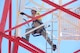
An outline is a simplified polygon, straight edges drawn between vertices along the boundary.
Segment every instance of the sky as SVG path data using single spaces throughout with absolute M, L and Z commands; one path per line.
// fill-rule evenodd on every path
M 60 41 L 60 53 L 72 53 L 77 50 L 80 49 L 80 40 L 62 40 Z M 44 36 L 33 37 L 31 34 L 30 39 L 30 43 L 31 43 L 44 51 L 46 51 L 46 40 L 42 37 Z M 55 16 L 53 16 L 53 18 L 54 20 L 55 18 L 54 23 L 51 23 L 51 22 L 46 25 L 50 25 L 51 26 L 45 29 L 47 30 L 51 30 L 53 28 L 55 30 L 57 30 L 57 31 L 52 32 L 56 37 L 58 37 L 58 29 L 59 31 L 58 27 L 59 28 L 58 22 L 58 18 Z M 12 20 L 13 18 L 12 24 L 13 28 L 16 24 L 16 0 L 12 0 Z M 3 38 L 2 47 L 2 53 L 8 53 L 8 40 L 5 38 Z M 75 2 L 74 3 L 67 6 L 64 8 L 73 8 L 74 9 L 76 7 L 80 7 L 80 0 L 79 0 Z M 53 8 L 53 7 L 45 3 L 40 0 L 33 0 L 36 2 L 41 5 L 42 5 L 46 8 Z M 0 0 L 0 22 L 1 20 L 2 14 L 4 5 L 4 1 L 6 0 Z M 23 5 L 27 7 L 28 5 L 28 8 L 33 7 L 37 7 L 38 8 L 40 7 L 35 5 L 32 3 L 28 1 L 30 0 L 26 0 L 25 5 Z M 45 16 L 44 17 L 42 20 L 43 22 L 44 23 L 49 20 L 52 19 L 52 14 L 51 13 Z M 17 7 L 22 9 L 19 10 L 22 11 L 29 15 L 31 15 L 30 10 L 30 9 L 24 9 L 22 5 L 22 8 L 20 5 Z M 25 29 L 26 29 L 31 27 L 31 23 L 30 21 L 29 26 L 27 24 L 23 26 L 22 25 L 22 30 L 21 33 L 22 31 L 21 35 L 25 33 Z M 25 51 L 27 50 L 21 47 L 19 47 L 18 52 L 19 53 L 32 53 L 28 51 Z M 64 4 L 72 0 L 62 0 L 62 4 Z M 46 12 L 48 12 L 44 9 L 45 10 L 41 9 L 42 10 L 38 13 L 42 14 Z M 54 43 L 58 46 L 58 42 L 58 40 L 53 40 Z M 8 29 L 8 25 L 7 27 L 8 23 L 8 21 L 7 19 L 5 30 Z M 51 52 L 51 49 L 47 49 L 47 52 L 45 53 L 52 53 Z M 54 2 L 58 4 L 60 2 L 58 0 L 54 0 Z M 50 48 L 51 48 L 49 44 L 47 42 L 47 47 Z M 24 16 L 21 17 L 24 18 L 27 20 L 28 20 L 28 18 Z M 57 51 L 59 47 L 56 48 L 58 48 L 57 50 L 55 51 L 52 52 L 53 53 L 57 53 Z M 58 14 L 58 10 L 54 12 L 52 12 Z M 13 30 L 12 33 L 14 36 L 14 31 L 16 30 Z M 51 39 L 51 35 L 47 35 L 50 37 Z M 49 31 L 50 32 L 51 34 L 51 31 Z M 22 10 L 23 9 L 25 10 Z M 73 19 L 72 20 L 73 22 Z M 24 20 L 23 21 L 24 23 Z M 53 24 L 53 27 L 52 26 Z

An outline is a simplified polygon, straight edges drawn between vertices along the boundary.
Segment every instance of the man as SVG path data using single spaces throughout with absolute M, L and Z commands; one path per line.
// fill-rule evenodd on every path
M 47 40 L 45 41 L 49 41 L 48 42 L 52 47 L 55 52 L 56 48 L 56 45 L 52 43 L 52 42 L 48 36 L 44 27 L 44 26 L 30 33 L 34 36 L 38 36 L 43 35 L 43 37 Z M 36 27 L 41 25 L 42 24 L 43 24 L 41 20 L 41 18 L 38 19 L 34 21 L 33 20 L 32 27 L 33 28 L 28 28 L 26 31 L 26 32 Z M 31 9 L 31 12 L 32 16 L 30 16 L 22 12 L 19 14 L 27 16 L 28 18 L 32 18 L 37 17 L 35 16 L 40 14 L 38 13 L 37 12 L 37 11 L 33 9 Z M 26 37 L 27 41 L 29 41 L 30 34 L 27 34 Z M 37 34 L 39 35 L 34 35 Z

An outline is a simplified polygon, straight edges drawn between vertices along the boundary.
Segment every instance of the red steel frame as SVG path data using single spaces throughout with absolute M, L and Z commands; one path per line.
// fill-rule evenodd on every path
M 74 52 L 75 53 L 79 53 L 80 51 L 80 49 Z
M 4 37 L 8 39 L 9 39 L 9 43 L 8 44 L 9 48 L 8 49 L 8 53 L 17 53 L 18 51 L 18 47 L 21 46 L 26 49 L 33 53 L 46 53 L 40 49 L 39 49 L 33 45 L 26 41 L 20 38 L 14 37 L 13 39 L 11 35 L 12 35 L 12 31 L 9 31 L 9 35 L 6 35 L 4 32 L 7 19 L 8 11 L 9 13 L 9 29 L 12 28 L 12 0 L 5 0 L 5 2 L 2 16 L 0 26 L 0 53 L 2 53 L 1 47 L 2 49 L 1 45 L 2 47 L 1 43 L 2 45 L 2 37 Z M 11 42 L 14 42 L 14 46 L 13 51 L 11 51 L 12 47 L 11 49 Z M 26 45 L 22 43 L 23 41 L 24 43 L 25 41 Z M 22 42 L 20 42 L 21 40 Z
M 12 1 L 9 1 L 5 0 L 5 2 L 3 12 L 1 21 L 0 26 L 0 32 L 4 32 L 6 21 L 8 12 L 10 7 L 10 2 Z M 2 45 L 2 37 L 0 33 L 0 53 L 2 53 L 1 47 Z M 12 32 L 8 33 L 11 34 L 11 33 Z M 10 25 L 9 24 L 9 26 L 10 26 Z M 10 43 L 9 42 L 9 44 L 10 44 Z
M 62 6 L 60 6 L 56 4 L 55 3 L 50 1 L 51 0 L 41 0 L 43 1 L 54 7 L 56 7 L 56 8 L 61 10 L 77 18 L 80 19 L 80 15 L 77 14 L 67 9 Z
M 55 5 L 56 9 L 53 9 L 39 16 L 35 17 L 35 18 L 23 23 L 12 28 L 12 0 L 5 0 L 5 2 L 3 12 L 1 21 L 0 26 L 0 53 L 3 53 L 1 52 L 1 48 L 2 44 L 1 46 L 2 42 L 2 37 L 4 37 L 8 39 L 9 39 L 9 43 L 8 44 L 9 48 L 8 49 L 8 53 L 18 53 L 18 47 L 21 46 L 26 49 L 33 53 L 45 53 L 45 52 L 39 49 L 25 40 L 18 37 L 14 37 L 14 38 L 10 35 L 12 35 L 12 30 L 17 28 L 32 21 L 37 19 L 50 13 L 58 9 L 62 10 L 68 13 L 70 12 L 70 14 L 78 18 L 80 18 L 80 16 L 64 8 L 63 7 L 68 5 L 78 0 L 73 0 L 68 3 L 65 4 L 61 6 L 55 4 L 54 7 Z M 5 31 L 5 27 L 7 18 L 8 11 L 9 13 L 9 29 Z M 14 43 L 14 47 L 12 51 L 10 50 L 12 49 L 11 46 L 11 42 L 13 42 Z M 51 1 L 46 0 L 42 0 L 48 3 L 49 2 Z M 9 35 L 6 35 L 5 32 L 9 32 Z M 53 5 L 53 3 L 49 3 L 52 5 Z M 23 42 L 25 43 L 27 44 L 23 44 Z M 76 15 L 78 16 L 75 16 Z

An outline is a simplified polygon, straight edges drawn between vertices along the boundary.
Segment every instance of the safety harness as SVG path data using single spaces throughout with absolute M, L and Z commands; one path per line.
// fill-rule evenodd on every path
M 35 37 L 37 36 L 41 36 L 42 31 L 46 30 L 45 29 L 44 26 L 34 31 L 32 35 Z M 34 22 L 33 20 L 32 27 L 33 28 L 35 28 L 35 23 L 37 23 L 36 26 L 38 23 L 38 26 L 44 23 L 41 22 L 41 20 L 35 20 Z M 36 34 L 37 34 L 37 35 L 36 36 Z

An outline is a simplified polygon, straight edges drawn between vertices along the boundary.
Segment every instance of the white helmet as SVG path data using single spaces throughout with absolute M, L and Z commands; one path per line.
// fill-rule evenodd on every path
M 36 7 L 32 7 L 31 10 L 33 10 L 37 11 L 37 8 Z

